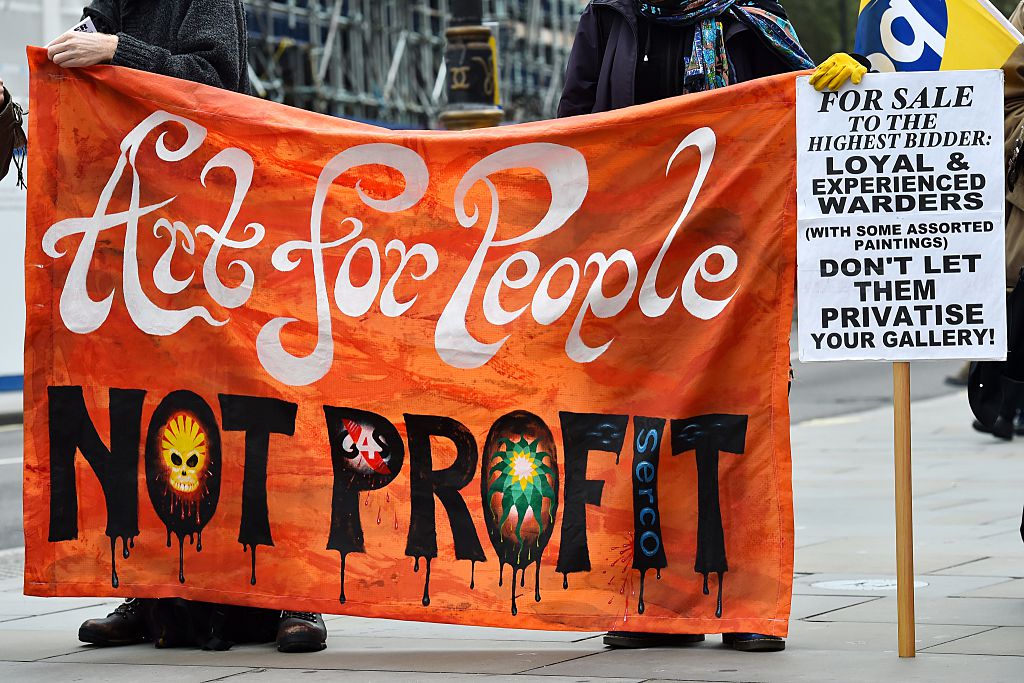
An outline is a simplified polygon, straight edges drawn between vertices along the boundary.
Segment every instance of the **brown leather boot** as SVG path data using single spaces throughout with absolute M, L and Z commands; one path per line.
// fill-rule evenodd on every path
M 87 620 L 80 627 L 78 636 L 80 641 L 100 646 L 113 646 L 130 645 L 149 641 L 145 612 L 155 600 L 129 598 L 104 618 Z
M 276 642 L 279 651 L 289 653 L 316 652 L 326 648 L 327 629 L 321 615 L 316 613 L 289 611 L 282 611 L 278 627 Z

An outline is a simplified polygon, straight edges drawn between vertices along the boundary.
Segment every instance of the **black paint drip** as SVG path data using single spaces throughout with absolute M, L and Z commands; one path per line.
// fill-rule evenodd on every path
M 134 548 L 134 537 L 115 536 L 110 538 L 111 550 L 111 582 L 113 588 L 119 588 L 119 578 L 116 569 L 116 542 L 119 537 L 122 542 L 122 555 L 124 559 L 128 560 L 130 555 L 129 546 Z
M 418 556 L 414 558 L 414 572 L 418 572 L 420 567 L 420 561 Z
M 518 616 L 517 596 L 516 592 L 517 572 L 519 577 L 519 588 L 525 587 L 525 574 L 529 564 L 526 565 L 521 568 L 517 568 L 514 564 L 510 564 L 512 571 L 512 577 L 510 582 L 511 598 L 511 615 Z M 540 577 L 541 561 L 539 557 L 536 562 L 534 598 L 536 602 L 541 602 L 540 583 Z M 504 563 L 501 563 L 499 573 L 499 587 L 502 586 Z
M 471 578 L 470 589 L 473 590 L 475 589 L 475 569 L 476 559 L 471 562 Z
M 642 615 L 646 609 L 644 600 L 645 580 L 647 570 L 645 569 L 640 572 L 638 604 L 638 613 Z
M 176 531 L 173 533 L 177 536 L 179 544 L 179 583 L 185 584 L 184 567 L 184 541 L 185 535 Z M 197 553 L 202 551 L 202 536 L 201 532 L 197 535 L 193 532 L 188 535 L 190 545 L 195 545 Z M 171 547 L 171 536 L 172 530 L 167 526 L 167 537 L 166 539 L 167 547 Z
M 251 552 L 251 571 L 250 584 L 255 586 L 257 581 L 256 576 L 256 553 L 257 545 L 250 545 L 243 543 L 243 552 Z M 201 534 L 199 538 L 200 542 L 199 550 L 201 550 Z
M 125 560 L 129 559 L 130 555 L 129 547 L 134 548 L 134 537 L 128 537 L 120 536 L 122 544 L 122 556 Z M 114 549 L 116 545 L 117 536 L 112 541 L 112 584 L 115 589 L 119 586 L 119 580 L 116 574 L 116 568 L 113 562 Z
M 431 569 L 431 557 L 424 557 L 426 565 L 424 588 L 422 600 L 422 604 L 425 608 L 430 605 L 429 588 Z
M 344 604 L 347 600 L 345 592 L 345 580 L 346 562 L 347 554 L 343 552 L 339 554 L 341 555 L 340 571 L 340 588 L 339 603 Z
M 503 580 L 504 562 L 500 562 L 499 569 L 499 587 L 503 587 Z
M 716 572 L 718 577 L 718 585 L 716 611 L 716 617 L 721 619 L 723 612 L 723 592 L 724 572 Z M 703 591 L 704 595 L 710 595 L 709 584 L 709 573 L 703 573 Z
M 512 566 L 513 575 L 510 583 L 511 591 L 511 614 L 515 617 L 518 613 L 516 601 L 516 567 Z
M 718 580 L 719 580 L 717 601 L 716 616 L 717 618 L 721 618 L 723 613 L 723 590 L 724 572 L 718 572 Z
M 568 573 L 563 573 L 563 590 L 568 590 L 568 582 L 567 577 Z
M 178 536 L 179 544 L 179 582 L 183 584 L 185 583 L 185 577 L 183 571 L 183 545 L 184 537 L 180 535 Z
M 111 569 L 112 573 L 111 578 L 112 588 L 119 588 L 119 579 L 116 570 L 116 537 L 110 538 L 111 558 Z

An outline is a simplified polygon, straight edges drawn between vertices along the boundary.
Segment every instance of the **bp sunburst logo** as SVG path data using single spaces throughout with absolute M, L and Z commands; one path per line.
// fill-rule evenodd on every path
M 529 440 L 521 434 L 516 442 L 502 437 L 498 442 L 499 449 L 491 460 L 498 460 L 491 468 L 488 498 L 493 505 L 495 497 L 500 496 L 501 515 L 497 522 L 503 536 L 522 546 L 526 544 L 523 535 L 523 525 L 529 518 L 536 521 L 538 534 L 529 534 L 535 537 L 543 533 L 553 522 L 553 508 L 549 505 L 545 511 L 545 501 L 553 501 L 556 496 L 551 484 L 558 479 L 551 465 L 551 454 L 539 448 L 540 438 Z M 514 530 L 506 531 L 506 525 L 515 510 Z
M 538 416 L 524 411 L 515 411 L 500 418 L 492 426 L 484 448 L 481 483 L 488 534 L 501 563 L 520 569 L 539 561 L 552 533 L 558 505 L 558 487 L 559 477 L 555 442 L 549 428 Z

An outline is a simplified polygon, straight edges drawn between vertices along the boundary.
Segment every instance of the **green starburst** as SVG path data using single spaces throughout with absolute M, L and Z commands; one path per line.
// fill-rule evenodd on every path
M 488 476 L 499 475 L 488 487 L 488 500 L 498 493 L 502 494 L 502 515 L 497 528 L 502 528 L 508 519 L 513 508 L 517 511 L 516 537 L 521 550 L 523 544 L 522 527 L 527 511 L 531 509 L 542 534 L 553 521 L 555 494 L 550 484 L 558 475 L 543 461 L 550 454 L 538 450 L 539 439 L 529 442 L 522 434 L 517 442 L 503 437 L 498 443 L 499 449 L 494 455 L 501 459 L 491 467 Z M 547 516 L 542 513 L 543 502 L 546 497 L 551 501 L 551 507 Z

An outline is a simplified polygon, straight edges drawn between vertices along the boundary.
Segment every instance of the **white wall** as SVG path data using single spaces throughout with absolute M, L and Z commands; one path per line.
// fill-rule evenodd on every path
M 16 172 L 12 164 L 10 175 L 0 182 L 0 377 L 23 375 L 23 346 L 25 313 L 24 284 L 25 221 L 25 192 L 15 187 Z
M 28 72 L 25 57 L 26 45 L 43 45 L 64 30 L 77 22 L 81 16 L 82 7 L 88 2 L 70 2 L 66 0 L 0 0 L 0 76 L 18 101 L 28 102 Z
M 0 184 L 0 378 L 23 375 L 23 349 L 25 308 L 24 289 L 25 215 L 25 191 L 16 188 L 16 172 L 12 165 L 10 174 Z M 0 76 L 16 101 L 28 108 L 28 73 L 25 52 L 26 45 L 42 45 L 79 20 L 83 4 L 61 0 L 0 0 Z

